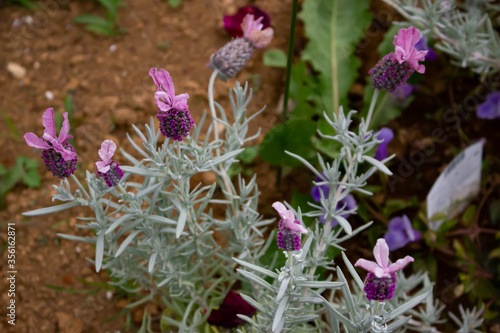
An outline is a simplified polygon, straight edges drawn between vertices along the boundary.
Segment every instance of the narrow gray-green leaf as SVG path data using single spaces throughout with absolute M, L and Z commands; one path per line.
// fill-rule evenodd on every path
M 180 212 L 179 219 L 177 223 L 176 232 L 176 238 L 179 238 L 183 232 L 187 217 L 187 211 L 184 209 L 183 208 Z
M 61 211 L 67 209 L 74 207 L 79 205 L 79 202 L 73 201 L 75 202 L 71 202 L 54 206 L 50 207 L 47 207 L 35 210 L 22 213 L 23 216 L 36 216 L 41 215 L 48 214 Z
M 432 288 L 429 288 L 427 291 L 417 296 L 416 296 L 390 312 L 388 319 L 388 321 L 392 320 L 403 314 L 410 309 L 414 308 L 416 306 L 425 300 L 426 297 L 432 292 Z
M 344 252 L 342 252 L 342 256 L 345 264 L 354 279 L 354 280 L 360 289 L 361 290 L 363 290 L 364 286 L 364 284 L 351 263 L 348 259 Z
M 118 257 L 126 248 L 140 232 L 140 230 L 136 230 L 127 236 L 127 237 L 122 243 L 118 249 L 115 255 L 115 257 Z
M 371 156 L 363 155 L 362 158 L 369 163 L 375 167 L 382 172 L 390 176 L 391 175 L 393 174 L 383 163 L 372 157 Z
M 104 233 L 108 234 L 110 233 L 119 226 L 125 221 L 131 217 L 131 215 L 129 214 L 125 214 L 113 222 Z
M 272 329 L 273 332 L 277 332 L 277 329 L 279 325 L 283 318 L 282 318 L 285 311 L 288 306 L 288 296 L 284 296 L 281 300 L 277 309 L 273 320 Z
M 104 234 L 103 230 L 100 230 L 97 235 L 96 245 L 96 249 L 95 262 L 96 272 L 99 272 L 101 268 L 104 254 Z
M 156 252 L 154 252 L 151 256 L 149 260 L 148 267 L 148 271 L 150 274 L 153 270 L 156 262 L 156 260 L 158 253 Z
M 276 279 L 278 278 L 278 274 L 275 273 L 259 266 L 251 263 L 246 262 L 237 258 L 233 258 L 235 257 L 231 258 L 238 263 L 240 265 L 244 267 L 246 267 L 255 271 L 261 273 L 270 277 L 274 279 Z

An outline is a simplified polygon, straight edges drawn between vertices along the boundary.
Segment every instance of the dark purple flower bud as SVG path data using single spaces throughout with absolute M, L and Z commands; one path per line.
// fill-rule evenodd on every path
M 117 147 L 115 143 L 111 140 L 106 140 L 101 143 L 101 148 L 98 152 L 101 160 L 97 161 L 96 166 L 98 170 L 98 174 L 100 178 L 104 179 L 109 188 L 117 185 L 123 176 L 123 172 L 119 166 L 119 164 L 112 159 Z
M 408 217 L 404 215 L 405 216 L 392 218 L 388 226 L 388 230 L 384 237 L 388 245 L 390 251 L 396 250 L 405 246 L 410 242 L 415 242 L 420 240 L 422 236 L 420 232 L 412 228 L 412 225 Z
M 394 295 L 394 292 L 396 287 L 397 277 L 396 273 L 390 274 L 390 277 L 383 277 L 379 278 L 373 273 L 368 273 L 365 282 L 363 290 L 368 300 L 376 300 L 381 302 L 392 299 Z
M 491 119 L 500 118 L 500 92 L 493 92 L 487 97 L 486 101 L 478 106 L 477 110 L 477 114 L 478 118 L 485 119 Z
M 175 109 L 171 109 L 161 113 L 161 109 L 157 115 L 160 122 L 160 129 L 162 134 L 168 138 L 172 138 L 173 140 L 180 141 L 189 134 L 190 129 L 194 126 L 194 121 L 191 117 L 189 111 L 179 110 Z
M 42 158 L 48 170 L 52 172 L 53 175 L 59 178 L 63 178 L 71 176 L 76 169 L 78 158 L 76 153 L 73 158 L 69 160 L 65 160 L 60 152 L 59 152 L 54 149 L 49 149 L 47 150 L 42 150 Z M 66 151 L 74 152 L 73 146 L 66 142 L 62 144 L 62 145 Z
M 270 18 L 267 13 L 256 6 L 246 6 L 239 9 L 235 15 L 225 15 L 223 20 L 224 27 L 232 37 L 243 37 L 243 31 L 241 26 L 243 22 L 243 20 L 247 14 L 253 14 L 256 20 L 262 17 L 262 23 L 264 29 L 270 26 Z
M 275 202 L 272 206 L 279 214 L 281 216 L 281 220 L 279 221 L 277 238 L 278 248 L 282 249 L 286 251 L 299 251 L 301 248 L 301 233 L 308 233 L 308 230 L 302 225 L 300 221 L 296 219 L 292 210 L 287 210 L 285 206 L 280 202 Z
M 388 156 L 387 147 L 394 137 L 394 133 L 393 132 L 390 128 L 384 127 L 378 132 L 380 133 L 377 138 L 383 140 L 379 145 L 376 150 L 374 157 L 376 159 L 380 161 L 384 160 Z
M 246 323 L 237 316 L 237 314 L 241 314 L 246 316 L 251 317 L 256 313 L 256 310 L 248 303 L 237 293 L 233 291 L 229 291 L 225 298 L 223 302 L 217 310 L 212 310 L 207 320 L 209 324 L 226 328 L 233 328 Z

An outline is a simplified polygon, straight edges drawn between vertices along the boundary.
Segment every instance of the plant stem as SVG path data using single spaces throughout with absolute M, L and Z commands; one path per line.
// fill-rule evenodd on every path
M 291 69 L 293 57 L 293 51 L 295 31 L 297 10 L 298 8 L 298 0 L 293 0 L 292 9 L 289 40 L 287 60 L 286 75 L 285 83 L 284 102 L 282 115 L 282 119 L 283 123 L 286 123 L 288 119 L 288 99 L 290 82 L 291 74 Z
M 71 174 L 71 176 L 73 180 L 84 194 L 86 196 L 87 200 L 90 200 L 90 196 L 89 195 L 85 189 L 79 181 L 77 177 L 73 174 Z
M 374 92 L 366 119 L 364 128 L 365 132 L 368 131 L 372 116 L 375 105 L 380 91 L 377 88 Z

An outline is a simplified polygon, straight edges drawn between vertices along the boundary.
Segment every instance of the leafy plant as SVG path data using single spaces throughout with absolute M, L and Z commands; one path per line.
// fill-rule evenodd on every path
M 118 16 L 117 8 L 125 5 L 121 0 L 98 0 L 96 1 L 108 11 L 105 19 L 99 16 L 90 14 L 86 14 L 80 15 L 74 18 L 74 21 L 77 23 L 85 24 L 85 28 L 89 31 L 108 36 L 113 36 L 125 33 L 127 30 L 118 28 L 119 17 Z
M 0 200 L 2 200 L 5 196 L 17 183 L 21 182 L 27 186 L 31 188 L 38 188 L 40 185 L 41 178 L 38 172 L 38 161 L 24 156 L 20 156 L 16 158 L 16 163 L 10 169 L 6 169 L 3 165 L 0 164 Z
M 9 5 L 17 4 L 27 8 L 33 10 L 37 9 L 38 6 L 36 2 L 31 0 L 6 0 L 6 4 Z

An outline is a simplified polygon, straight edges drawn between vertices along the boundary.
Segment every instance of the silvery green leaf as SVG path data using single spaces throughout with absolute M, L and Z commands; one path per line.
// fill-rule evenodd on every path
M 344 324 L 348 330 L 357 331 L 357 325 L 356 325 L 347 318 L 340 313 L 335 307 L 322 296 L 318 293 L 313 290 L 309 291 L 317 297 L 318 297 L 322 299 L 325 306 L 329 311 L 333 317 Z
M 354 304 L 354 300 L 348 284 L 342 271 L 339 267 L 337 267 L 337 271 L 338 279 L 339 281 L 344 283 L 345 284 L 341 287 L 342 293 L 346 302 L 346 305 L 350 314 L 351 314 L 353 319 L 356 316 L 357 310 Z
M 146 158 L 147 158 L 151 157 L 141 149 L 132 139 L 128 133 L 126 135 L 129 141 L 134 148 L 142 155 Z
M 343 282 L 339 282 L 321 281 L 297 281 L 295 284 L 296 286 L 312 288 L 328 288 L 333 289 L 342 287 L 344 284 Z
M 126 248 L 140 232 L 140 230 L 136 230 L 134 231 L 126 237 L 126 238 L 122 243 L 118 249 L 115 255 L 115 257 L 118 257 Z
M 275 291 L 273 287 L 266 281 L 263 279 L 252 273 L 241 269 L 237 269 L 238 272 L 242 275 L 248 279 L 257 283 L 265 288 L 270 291 L 274 293 Z
M 136 167 L 125 166 L 121 166 L 119 167 L 123 170 L 122 171 L 134 174 L 143 176 L 158 177 L 164 177 L 168 176 L 165 173 Z
M 265 312 L 265 310 L 260 303 L 253 299 L 253 298 L 242 293 L 240 293 L 240 295 L 245 301 L 251 305 L 256 309 L 261 312 Z
M 397 330 L 405 325 L 410 321 L 412 317 L 410 316 L 403 318 L 394 322 L 387 326 L 387 330 L 388 332 L 392 332 Z
M 272 331 L 275 332 L 279 333 L 282 329 L 278 330 L 278 326 L 283 326 L 283 322 L 284 320 L 283 315 L 285 311 L 288 307 L 288 302 L 289 298 L 290 297 L 286 296 L 281 299 L 281 300 L 275 314 L 273 321 L 272 327 Z
M 319 315 L 301 315 L 299 316 L 295 316 L 291 318 L 287 318 L 286 323 L 289 324 L 302 323 L 306 323 L 311 321 L 319 317 Z M 305 332 L 307 332 L 306 330 Z
M 391 175 L 393 174 L 383 163 L 370 156 L 366 155 L 363 155 L 362 158 L 364 160 L 371 164 L 379 170 L 384 173 L 390 176 Z
M 403 314 L 410 309 L 414 308 L 416 306 L 425 300 L 425 299 L 432 291 L 432 287 L 426 290 L 426 291 L 419 295 L 414 297 L 403 304 L 399 306 L 390 312 L 388 317 L 387 320 L 388 321 L 392 320 Z
M 309 162 L 300 156 L 295 154 L 288 151 L 285 151 L 285 153 L 297 159 L 313 172 L 315 175 L 321 178 L 322 177 L 321 173 L 314 168 Z
M 96 272 L 99 272 L 101 268 L 104 254 L 104 234 L 103 230 L 100 230 L 97 234 L 96 247 L 95 262 Z
M 257 272 L 265 275 L 270 277 L 274 279 L 278 279 L 279 275 L 275 273 L 259 266 L 251 263 L 246 262 L 237 258 L 235 258 L 233 257 L 232 259 L 242 266 L 253 270 Z
M 360 290 L 363 290 L 364 284 L 356 271 L 353 266 L 348 259 L 344 252 L 342 252 L 342 256 L 345 264 L 354 280 L 358 286 Z
M 176 225 L 177 223 L 177 222 L 171 219 L 158 215 L 149 215 L 147 220 L 154 221 L 171 225 Z
M 343 216 L 339 215 L 335 215 L 335 219 L 339 222 L 340 225 L 348 235 L 351 235 L 352 233 L 352 228 L 350 224 Z
M 257 324 L 249 317 L 241 314 L 237 314 L 237 317 L 243 320 L 253 326 L 253 325 Z M 238 332 L 241 332 L 239 329 Z
M 184 230 L 187 218 L 187 211 L 184 209 L 180 210 L 179 219 L 177 223 L 176 232 L 176 238 L 179 238 Z
M 82 237 L 78 236 L 70 235 L 65 234 L 57 233 L 57 236 L 61 238 L 73 241 L 77 241 L 89 243 L 94 244 L 96 243 L 96 240 L 87 236 L 86 237 Z
M 113 222 L 108 228 L 105 232 L 105 234 L 109 234 L 110 233 L 119 226 L 125 221 L 132 217 L 131 216 L 130 214 L 124 214 Z
M 159 183 L 152 185 L 138 192 L 137 193 L 135 196 L 136 199 L 140 199 L 141 197 L 150 193 L 163 186 L 163 182 L 159 182 Z
M 289 282 L 291 278 L 289 275 L 285 277 L 284 278 L 281 282 L 281 284 L 278 293 L 276 297 L 276 301 L 280 301 L 285 294 L 286 291 L 288 287 Z
M 50 207 L 43 208 L 35 210 L 22 213 L 23 216 L 36 216 L 41 215 L 48 214 L 61 211 L 67 209 L 80 205 L 80 203 L 75 201 L 76 202 L 71 202 L 54 206 Z
M 159 252 L 154 252 L 151 256 L 149 260 L 148 267 L 148 272 L 151 273 L 153 271 L 155 264 L 158 253 Z

